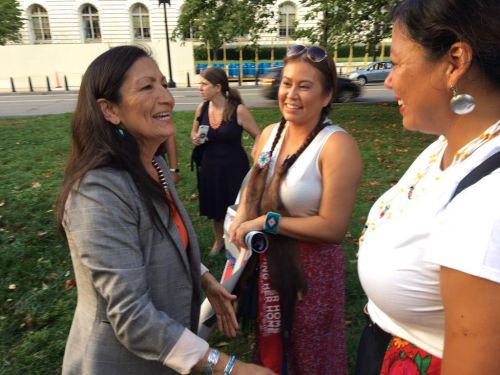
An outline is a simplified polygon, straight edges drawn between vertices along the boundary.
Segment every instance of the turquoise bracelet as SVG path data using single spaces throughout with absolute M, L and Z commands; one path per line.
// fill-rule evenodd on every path
M 269 211 L 266 216 L 263 228 L 264 231 L 270 233 L 275 234 L 278 232 L 278 228 L 280 217 L 281 219 L 281 214 L 275 212 Z
M 230 375 L 232 371 L 236 360 L 236 356 L 234 355 L 232 355 L 229 360 L 224 370 L 224 371 L 223 375 Z

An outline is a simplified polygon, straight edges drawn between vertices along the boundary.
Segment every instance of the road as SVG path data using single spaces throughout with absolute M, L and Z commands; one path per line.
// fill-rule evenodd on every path
M 8 94 L 0 96 L 0 116 L 27 116 L 65 113 L 74 111 L 77 99 L 77 92 L 61 92 L 25 94 Z M 394 98 L 392 90 L 385 89 L 382 84 L 370 84 L 363 87 L 363 92 L 361 96 L 348 104 L 383 102 L 393 102 Z M 180 88 L 171 90 L 176 102 L 175 111 L 193 111 L 200 100 L 200 96 L 197 88 Z M 242 86 L 238 88 L 245 104 L 250 108 L 258 108 L 273 107 L 277 105 L 275 101 L 261 97 L 260 86 Z

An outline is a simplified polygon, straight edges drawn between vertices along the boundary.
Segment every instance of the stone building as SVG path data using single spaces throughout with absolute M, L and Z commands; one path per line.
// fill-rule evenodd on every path
M 22 38 L 21 42 L 0 47 L 0 92 L 10 90 L 11 77 L 18 88 L 27 87 L 27 77 L 30 77 L 35 90 L 46 86 L 47 76 L 52 87 L 63 87 L 65 79 L 70 87 L 78 87 L 82 75 L 88 65 L 97 55 L 114 46 L 135 43 L 143 44 L 149 47 L 165 75 L 169 77 L 165 23 L 166 19 L 170 37 L 175 28 L 184 0 L 170 0 L 171 5 L 166 5 L 166 18 L 163 7 L 158 0 L 18 0 L 24 21 L 24 25 L 21 31 Z M 295 21 L 300 21 L 305 13 L 298 1 L 276 1 L 275 10 L 277 16 L 275 33 L 262 34 L 261 43 L 265 45 L 281 45 L 290 43 Z M 193 47 L 199 43 L 195 40 L 188 38 L 182 41 L 170 41 L 171 68 L 173 79 L 179 86 L 186 86 L 189 78 L 193 84 L 197 80 L 193 55 Z

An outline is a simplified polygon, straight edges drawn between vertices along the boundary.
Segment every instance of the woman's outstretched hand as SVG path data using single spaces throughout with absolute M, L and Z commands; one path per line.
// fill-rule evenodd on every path
M 237 297 L 229 292 L 207 271 L 202 277 L 202 286 L 207 297 L 216 315 L 218 328 L 222 332 L 229 337 L 235 337 L 238 326 L 235 310 L 232 303 Z
M 231 375 L 278 375 L 271 370 L 261 366 L 236 360 L 233 367 L 232 366 Z M 221 352 L 220 357 L 215 366 L 212 373 L 214 375 L 223 375 L 230 359 L 229 355 Z M 192 369 L 201 373 L 205 367 L 207 362 L 207 358 L 206 356 Z

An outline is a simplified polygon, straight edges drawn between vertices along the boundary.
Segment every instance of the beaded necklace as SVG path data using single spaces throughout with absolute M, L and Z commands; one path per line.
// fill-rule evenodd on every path
M 440 158 L 439 158 L 447 145 L 447 141 L 445 137 L 441 136 L 438 141 L 440 142 L 436 151 L 431 154 L 427 163 L 422 169 L 417 172 L 410 185 L 408 188 L 402 187 L 397 191 L 395 192 L 394 196 L 386 200 L 386 202 L 380 202 L 379 209 L 379 214 L 376 220 L 377 221 L 384 219 L 390 219 L 392 216 L 390 211 L 392 202 L 402 193 L 406 193 L 408 201 L 414 199 L 414 192 L 417 185 L 427 174 L 431 168 Z M 487 142 L 500 134 L 500 120 L 487 129 L 476 138 L 471 141 L 455 153 L 453 160 L 449 167 L 451 167 L 465 160 L 475 151 Z M 362 242 L 367 230 L 374 231 L 376 227 L 374 222 L 367 221 L 363 228 L 359 239 L 359 243 Z M 436 176 L 436 180 L 440 180 L 440 176 Z
M 494 124 L 473 140 L 456 152 L 453 161 L 451 165 L 454 165 L 464 160 L 469 156 L 477 149 L 485 143 L 494 138 L 500 134 L 500 120 Z
M 157 161 L 153 158 L 152 160 L 152 164 L 156 170 L 159 178 L 159 181 L 165 193 L 168 193 L 168 184 L 165 177 L 163 172 Z
M 186 249 L 189 243 L 189 234 L 177 207 L 176 207 L 168 188 L 168 184 L 163 172 L 157 161 L 153 157 L 152 164 L 156 170 L 159 178 L 159 181 L 166 195 L 167 204 L 172 213 L 173 222 L 176 227 L 181 241 L 185 249 Z

